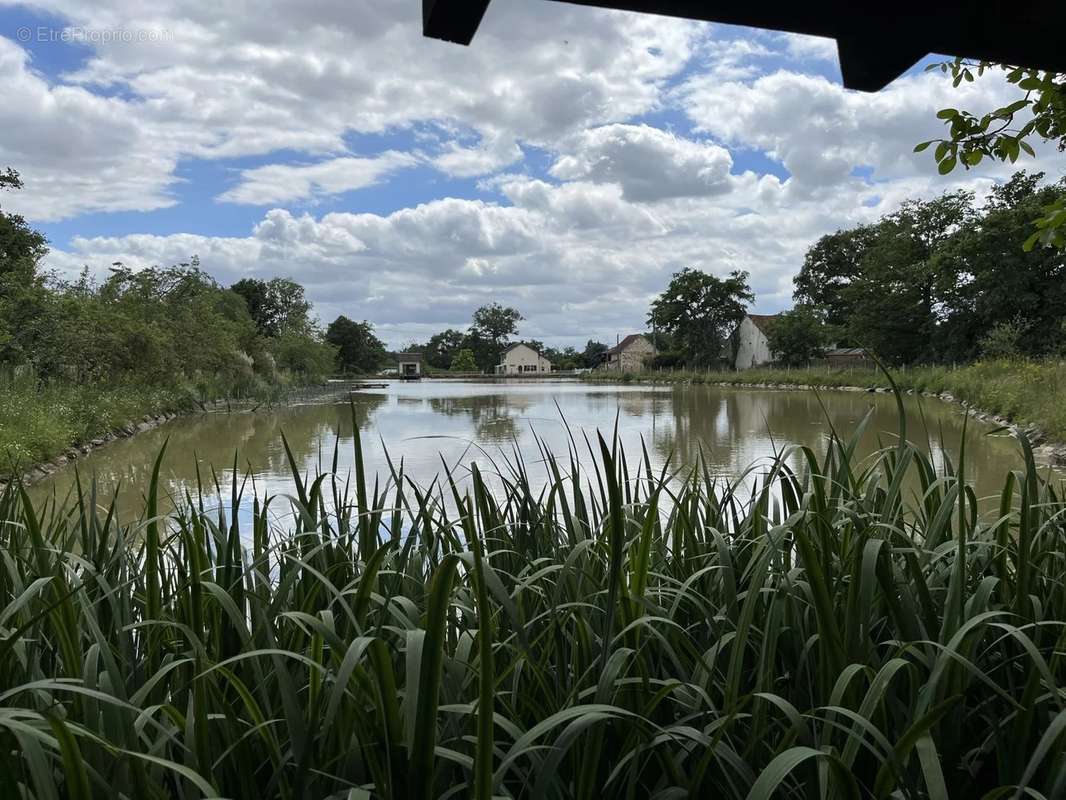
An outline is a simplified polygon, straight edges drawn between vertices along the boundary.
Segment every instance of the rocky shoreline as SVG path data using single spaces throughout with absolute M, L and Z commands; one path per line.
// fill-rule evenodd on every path
M 177 412 L 170 411 L 152 415 L 146 415 L 137 421 L 131 420 L 116 428 L 90 440 L 70 447 L 60 454 L 47 461 L 36 464 L 21 475 L 22 485 L 30 485 L 47 477 L 76 460 L 86 456 L 95 450 L 117 440 L 131 437 L 156 428 L 180 416 Z M 9 483 L 0 477 L 0 491 Z

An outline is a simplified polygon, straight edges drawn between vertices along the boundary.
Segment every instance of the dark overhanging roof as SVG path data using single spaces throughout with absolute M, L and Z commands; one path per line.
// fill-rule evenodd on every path
M 948 54 L 1066 73 L 1066 0 L 941 0 L 897 0 L 893 3 L 862 0 L 792 0 L 788 3 L 699 0 L 554 0 L 579 4 L 778 30 L 832 38 L 837 41 L 844 86 L 867 91 L 878 91 L 928 53 Z M 469 45 L 491 0 L 423 0 L 423 31 L 425 36 Z

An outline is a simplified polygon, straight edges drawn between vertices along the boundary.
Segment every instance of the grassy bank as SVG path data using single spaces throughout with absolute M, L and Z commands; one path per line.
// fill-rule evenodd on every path
M 1066 441 L 1066 365 L 1063 361 L 1042 362 L 1015 360 L 1011 361 L 987 361 L 961 366 L 926 366 L 893 371 L 893 378 L 901 389 L 937 393 L 947 392 L 979 409 L 1016 421 L 1035 423 L 1055 441 Z M 741 371 L 686 371 L 624 375 L 601 373 L 588 376 L 588 380 L 599 382 L 690 382 L 700 384 L 768 384 L 831 387 L 856 386 L 870 388 L 890 388 L 889 380 L 878 369 L 828 369 L 822 367 L 806 369 L 753 369 Z
M 982 517 L 963 474 L 937 477 L 924 451 L 903 444 L 853 464 L 849 443 L 833 442 L 824 460 L 801 448 L 802 472 L 789 471 L 784 455 L 752 491 L 711 480 L 701 464 L 679 474 L 651 474 L 644 455 L 601 441 L 548 460 L 555 479 L 547 487 L 529 486 L 522 463 L 500 464 L 504 488 L 489 490 L 476 468 L 418 490 L 400 475 L 364 477 L 356 441 L 356 475 L 296 480 L 294 498 L 258 498 L 250 523 L 239 511 L 241 486 L 189 498 L 182 511 L 157 519 L 158 480 L 148 485 L 142 522 L 123 527 L 89 495 L 62 508 L 31 506 L 13 487 L 0 495 L 0 783 L 3 796 L 157 798 L 596 798 L 947 797 L 1062 796 L 1066 789 L 1066 555 L 1066 502 L 1033 466 L 1004 478 L 1000 510 Z M 291 501 L 294 529 L 272 524 Z M 914 480 L 922 496 L 902 492 Z
M 146 415 L 192 408 L 192 394 L 188 391 L 131 384 L 109 387 L 52 383 L 42 385 L 32 378 L 14 379 L 0 379 L 0 477 L 50 459 L 75 445 L 87 442 L 132 420 L 136 422 Z
M 0 377 L 0 480 L 15 474 L 21 474 L 34 465 L 46 462 L 65 452 L 143 419 L 170 412 L 179 413 L 234 404 L 243 406 L 303 401 L 329 393 L 329 387 L 318 381 L 306 384 L 289 380 L 286 384 L 261 382 L 253 388 L 247 387 L 236 397 L 227 395 L 224 390 L 208 386 L 162 386 L 131 382 L 115 385 L 79 385 L 63 382 L 42 382 L 30 375 Z

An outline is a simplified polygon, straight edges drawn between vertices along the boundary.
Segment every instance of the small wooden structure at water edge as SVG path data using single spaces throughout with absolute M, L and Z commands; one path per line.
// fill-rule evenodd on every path
M 422 376 L 422 365 L 423 357 L 421 353 L 415 352 L 398 353 L 398 375 L 401 380 L 420 380 Z

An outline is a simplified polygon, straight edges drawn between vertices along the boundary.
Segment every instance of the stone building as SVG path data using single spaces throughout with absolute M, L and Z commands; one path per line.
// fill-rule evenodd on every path
M 631 334 L 624 337 L 618 344 L 604 352 L 605 368 L 610 371 L 627 372 L 639 372 L 646 369 L 648 361 L 657 354 L 657 350 L 650 340 L 640 334 Z

